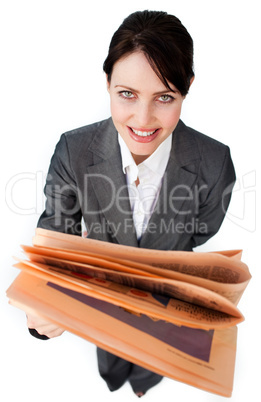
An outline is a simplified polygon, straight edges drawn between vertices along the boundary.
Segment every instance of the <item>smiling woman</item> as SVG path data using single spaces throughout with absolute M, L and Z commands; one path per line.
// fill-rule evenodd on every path
M 135 13 L 126 18 L 113 36 L 104 65 L 111 107 L 111 118 L 62 134 L 51 161 L 45 189 L 47 199 L 46 208 L 39 220 L 38 227 L 82 236 L 81 221 L 85 224 L 89 238 L 126 245 L 151 249 L 192 251 L 194 247 L 202 244 L 217 233 L 226 213 L 235 179 L 235 172 L 228 147 L 186 126 L 180 119 L 182 104 L 194 79 L 193 66 L 193 40 L 179 19 L 164 12 L 146 11 Z M 161 381 L 162 377 L 98 348 L 98 369 L 112 392 L 129 381 L 135 393 L 139 396 Z M 27 317 L 31 333 L 37 337 L 43 336 L 52 337 L 60 335 L 62 331 L 36 315 Z

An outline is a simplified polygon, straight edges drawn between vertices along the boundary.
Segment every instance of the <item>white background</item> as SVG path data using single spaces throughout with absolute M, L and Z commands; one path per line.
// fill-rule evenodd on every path
M 44 343 L 28 335 L 24 313 L 8 305 L 5 291 L 18 273 L 13 266 L 12 256 L 19 254 L 19 244 L 30 244 L 38 218 L 45 204 L 42 192 L 45 176 L 54 147 L 63 132 L 110 116 L 109 101 L 102 67 L 111 37 L 124 18 L 133 11 L 147 9 L 164 10 L 179 17 L 194 39 L 196 78 L 184 104 L 182 119 L 188 125 L 229 145 L 236 169 L 238 180 L 227 217 L 219 233 L 200 250 L 243 249 L 243 261 L 249 265 L 253 278 L 239 305 L 247 320 L 239 326 L 238 346 L 233 396 L 231 402 L 260 401 L 260 354 L 259 325 L 254 322 L 260 315 L 260 264 L 257 258 L 260 235 L 260 222 L 258 223 L 258 183 L 260 179 L 260 154 L 259 150 L 260 124 L 260 17 L 259 1 L 221 0 L 217 1 L 191 0 L 156 0 L 108 1 L 68 0 L 22 1 L 1 1 L 0 16 L 1 60 L 0 88 L 1 104 L 1 265 L 0 292 L 1 325 L 0 359 L 1 375 L 0 400 L 7 402 L 21 400 L 29 402 L 56 401 L 97 401 L 103 398 L 107 401 L 128 401 L 137 400 L 128 384 L 115 393 L 110 393 L 97 371 L 95 346 L 69 333 Z M 221 401 L 223 398 L 165 378 L 162 383 L 147 393 L 142 400 L 150 402 L 162 399 L 166 401 Z

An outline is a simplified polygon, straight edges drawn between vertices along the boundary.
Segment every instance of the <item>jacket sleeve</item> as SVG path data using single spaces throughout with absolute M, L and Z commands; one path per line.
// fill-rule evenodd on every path
M 48 173 L 44 192 L 46 196 L 46 207 L 38 222 L 38 227 L 70 234 L 81 235 L 81 221 L 82 215 L 80 205 L 80 196 L 78 188 L 71 165 L 69 152 L 65 134 L 63 134 L 55 149 L 54 155 L 53 155 Z
M 46 229 L 77 235 L 81 236 L 81 219 L 82 215 L 79 200 L 79 195 L 78 190 L 71 167 L 69 154 L 65 135 L 63 135 L 57 145 L 51 161 L 44 191 L 46 196 L 46 207 L 38 222 L 37 226 Z M 49 338 L 44 335 L 40 335 L 34 328 L 29 328 L 30 335 L 42 340 L 48 340 Z
M 48 337 L 44 335 L 40 335 L 36 330 L 37 329 L 28 328 L 29 331 L 31 335 L 37 338 L 43 340 L 47 340 L 51 338 L 48 338 Z
M 235 172 L 232 160 L 230 154 L 230 150 L 226 146 L 222 165 L 216 181 L 207 191 L 207 195 L 201 205 L 199 204 L 197 217 L 198 225 L 197 224 L 198 229 L 194 234 L 192 240 L 193 247 L 199 246 L 215 235 L 218 231 L 223 221 L 229 205 L 233 188 L 235 183 Z

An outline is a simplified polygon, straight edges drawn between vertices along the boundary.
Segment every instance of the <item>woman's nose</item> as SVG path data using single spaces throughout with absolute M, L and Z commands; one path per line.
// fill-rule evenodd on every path
M 139 105 L 137 105 L 136 116 L 136 121 L 140 128 L 145 128 L 151 126 L 155 120 L 155 116 L 154 115 L 152 106 L 150 104 L 143 102 L 145 103 L 139 103 Z

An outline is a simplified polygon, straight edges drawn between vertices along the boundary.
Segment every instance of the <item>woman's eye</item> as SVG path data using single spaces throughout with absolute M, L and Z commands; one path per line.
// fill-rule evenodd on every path
M 168 103 L 174 100 L 174 98 L 172 96 L 168 95 L 163 95 L 161 96 L 160 96 L 159 100 L 164 103 Z
M 133 93 L 129 91 L 121 91 L 120 95 L 121 94 L 124 98 L 126 98 L 130 99 L 134 97 Z

